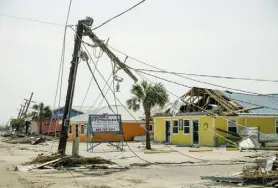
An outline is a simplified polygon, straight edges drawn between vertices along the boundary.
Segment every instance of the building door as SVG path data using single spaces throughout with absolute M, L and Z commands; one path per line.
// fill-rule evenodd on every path
M 193 144 L 199 144 L 199 120 L 192 120 L 193 128 Z
M 170 134 L 171 136 L 170 131 L 170 121 L 165 121 L 165 143 L 170 143 Z
M 77 134 L 79 134 L 78 125 L 74 125 L 76 126 L 75 129 L 75 137 L 76 137 L 80 136 Z

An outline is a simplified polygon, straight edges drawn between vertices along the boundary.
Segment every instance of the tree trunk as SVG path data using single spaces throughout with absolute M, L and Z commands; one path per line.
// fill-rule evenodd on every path
M 40 118 L 39 123 L 40 130 L 39 133 L 42 134 L 43 133 L 42 128 L 42 124 L 43 120 L 41 119 Z
M 150 111 L 146 112 L 145 110 L 146 127 L 146 148 L 147 150 L 151 150 L 151 146 L 150 135 Z
M 18 136 L 19 135 L 20 129 L 20 127 L 19 122 L 16 126 L 16 131 Z
M 28 135 L 29 123 L 30 122 L 25 122 L 25 135 Z

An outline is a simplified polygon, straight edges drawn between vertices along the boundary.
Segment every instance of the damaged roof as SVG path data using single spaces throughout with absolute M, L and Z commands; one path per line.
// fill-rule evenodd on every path
M 178 99 L 171 103 L 171 107 L 167 106 L 167 109 L 162 110 L 164 114 L 173 114 L 195 112 L 208 112 L 217 114 L 222 115 L 251 115 L 255 114 L 266 115 L 278 115 L 278 94 L 261 95 L 257 95 L 241 93 L 228 91 L 224 91 L 212 89 L 194 87 Z M 159 114 L 159 112 L 156 113 Z
M 274 95 L 275 94 L 265 95 L 254 95 L 241 93 L 237 93 L 228 91 L 221 91 L 221 93 L 231 100 L 234 100 L 240 105 L 244 108 L 249 108 L 253 106 L 261 106 L 258 108 L 249 110 L 249 112 L 247 113 L 262 114 L 278 114 L 278 94 Z

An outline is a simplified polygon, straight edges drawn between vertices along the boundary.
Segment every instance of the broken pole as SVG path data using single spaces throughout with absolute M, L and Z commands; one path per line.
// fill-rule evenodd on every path
M 87 17 L 87 18 L 83 20 L 79 20 L 78 23 L 76 33 L 74 48 L 73 56 L 72 58 L 70 71 L 69 75 L 68 84 L 67 94 L 65 104 L 63 117 L 62 122 L 61 134 L 60 137 L 58 149 L 58 153 L 62 154 L 63 155 L 65 154 L 68 135 L 68 127 L 70 123 L 70 115 L 74 93 L 74 89 L 75 85 L 77 71 L 79 59 L 78 55 L 81 47 L 83 34 L 86 26 L 91 26 L 93 22 L 92 18 Z

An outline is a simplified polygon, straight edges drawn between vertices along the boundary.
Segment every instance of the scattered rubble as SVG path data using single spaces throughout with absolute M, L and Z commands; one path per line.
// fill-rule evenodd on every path
M 208 176 L 202 176 L 201 179 L 211 180 L 219 182 L 232 183 L 253 184 L 257 184 L 267 186 L 272 186 L 277 184 L 278 186 L 278 159 L 277 161 L 278 154 L 268 154 L 268 156 L 265 155 L 267 154 L 260 154 L 262 155 L 246 156 L 254 159 L 251 164 L 248 165 L 243 168 L 242 172 L 238 172 L 234 174 L 233 175 L 232 177 L 228 177 Z
M 98 157 L 93 157 L 71 156 L 61 156 L 61 155 L 56 153 L 51 155 L 45 155 L 42 153 L 35 158 L 29 162 L 26 162 L 25 165 L 36 164 L 41 164 L 46 163 L 52 161 L 54 161 L 53 163 L 49 164 L 48 165 L 55 168 L 63 166 L 69 166 L 74 167 L 87 165 L 104 164 L 114 165 L 115 163 L 111 161 Z M 54 160 L 60 159 L 62 159 L 57 161 Z
M 14 135 L 13 136 L 9 136 L 9 138 L 5 140 L 6 143 L 13 144 L 30 144 L 35 145 L 45 143 L 47 144 L 48 142 L 46 141 L 51 141 L 54 139 L 50 138 L 46 138 L 45 136 L 41 137 L 43 136 L 34 137 L 20 136 L 19 137 Z
M 35 169 L 43 169 L 54 170 L 65 169 L 70 170 L 71 168 L 76 169 L 75 167 L 82 167 L 88 169 L 128 169 L 128 168 L 124 166 L 120 166 L 113 162 L 99 157 L 93 157 L 71 156 L 63 156 L 59 154 L 45 155 L 42 153 L 35 158 L 30 161 L 25 163 L 21 165 L 16 166 L 15 170 L 20 171 L 25 171 L 25 172 L 34 170 Z

